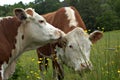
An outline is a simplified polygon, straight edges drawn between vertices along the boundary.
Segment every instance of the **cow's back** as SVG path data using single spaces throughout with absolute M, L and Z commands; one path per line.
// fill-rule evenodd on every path
M 60 29 L 66 33 L 67 33 L 72 30 L 76 27 L 82 27 L 85 31 L 86 27 L 78 11 L 72 6 L 70 7 L 63 7 L 54 12 L 53 12 L 43 15 L 49 23 L 56 27 Z M 67 14 L 67 12 L 68 8 L 72 10 L 69 10 L 69 12 L 71 15 L 73 10 L 74 12 L 73 17 L 74 17 L 77 24 L 75 25 L 70 26 L 69 24 L 71 23 L 68 17 L 69 17 Z

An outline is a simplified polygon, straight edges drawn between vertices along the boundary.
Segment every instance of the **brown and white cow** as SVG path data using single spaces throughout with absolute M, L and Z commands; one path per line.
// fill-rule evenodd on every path
M 101 39 L 102 33 L 98 31 L 97 31 L 91 34 L 90 36 L 88 35 L 83 31 L 86 30 L 86 27 L 81 17 L 78 12 L 75 8 L 71 6 L 72 7 L 64 7 L 57 10 L 58 11 L 53 12 L 43 15 L 49 23 L 60 29 L 66 33 L 67 33 L 64 39 L 67 40 L 67 44 L 66 42 L 64 45 L 60 43 L 52 44 L 44 45 L 46 46 L 37 49 L 38 56 L 40 63 L 40 70 L 43 71 L 46 66 L 47 68 L 47 64 L 48 62 L 46 58 L 48 57 L 52 58 L 53 68 L 54 69 L 53 76 L 57 77 L 57 80 L 59 80 L 63 79 L 64 76 L 63 71 L 60 64 L 59 60 L 60 60 L 68 66 L 72 68 L 76 71 L 78 72 L 82 72 L 82 70 L 91 69 L 92 65 L 89 58 L 90 56 L 89 51 L 90 53 L 90 47 L 93 41 L 93 39 L 95 43 L 100 37 Z M 44 58 L 42 57 L 45 57 L 46 60 L 45 61 L 43 60 Z M 58 57 L 58 60 L 56 60 L 56 57 Z M 91 40 L 90 42 L 89 38 L 89 36 Z M 94 37 L 91 38 L 91 36 L 92 36 Z M 79 28 L 80 27 L 82 28 Z
M 42 46 L 46 44 L 57 40 L 62 37 L 62 33 L 64 33 L 58 29 L 54 27 L 48 23 L 46 21 L 43 17 L 38 14 L 31 8 L 29 8 L 25 10 L 21 8 L 16 8 L 14 11 L 15 16 L 7 17 L 1 17 L 0 20 L 0 80 L 6 80 L 13 74 L 15 70 L 16 60 L 23 52 L 30 50 L 35 49 Z

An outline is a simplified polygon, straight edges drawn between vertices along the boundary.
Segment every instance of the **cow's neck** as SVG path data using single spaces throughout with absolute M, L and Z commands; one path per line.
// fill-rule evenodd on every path
M 22 53 L 22 52 L 29 51 L 29 50 L 32 50 L 35 49 L 41 46 L 40 45 L 42 45 L 42 43 L 39 42 L 37 43 L 36 41 L 33 40 L 33 38 L 30 37 L 29 33 L 25 31 L 25 28 L 26 26 L 24 24 L 21 24 L 21 26 L 18 28 L 18 33 L 16 37 L 17 42 L 16 43 L 15 45 L 16 47 L 15 50 L 17 51 L 18 54 Z M 39 45 L 39 44 L 41 44 Z
M 15 48 L 15 45 L 14 45 L 16 42 L 15 36 L 17 35 L 18 26 L 20 26 L 21 22 L 19 21 L 14 17 L 6 17 L 8 18 L 3 18 L 1 21 L 1 26 L 2 24 L 1 28 L 2 26 L 1 31 L 5 34 L 3 34 L 9 44 L 10 48 L 13 49 Z
M 18 57 L 19 57 L 22 52 L 26 51 L 26 47 L 27 49 L 29 42 L 30 44 L 30 39 L 29 39 L 24 36 L 25 32 L 24 30 L 25 30 L 24 26 L 26 25 L 22 24 L 21 23 L 21 22 L 14 17 L 4 17 L 6 18 L 1 18 L 0 21 L 1 26 L 0 27 L 1 33 L 2 31 L 6 41 L 7 42 L 3 41 L 8 45 L 6 45 L 8 49 L 9 55 L 10 53 L 9 60 L 6 60 L 6 62 L 10 63 Z

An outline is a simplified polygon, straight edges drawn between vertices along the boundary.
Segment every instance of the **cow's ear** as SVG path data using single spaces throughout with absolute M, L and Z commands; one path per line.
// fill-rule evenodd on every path
M 31 15 L 32 17 L 34 12 L 32 11 L 35 11 L 31 8 L 29 8 L 25 10 L 27 14 Z
M 95 31 L 90 34 L 89 39 L 90 39 L 92 43 L 94 43 L 101 39 L 103 35 L 103 32 L 99 31 Z
M 67 41 L 66 37 L 61 37 L 63 38 L 59 39 L 57 43 L 58 47 L 65 48 L 67 44 Z
M 21 21 L 27 19 L 27 16 L 24 10 L 25 9 L 20 8 L 16 8 L 15 10 L 14 8 L 14 13 L 17 18 Z

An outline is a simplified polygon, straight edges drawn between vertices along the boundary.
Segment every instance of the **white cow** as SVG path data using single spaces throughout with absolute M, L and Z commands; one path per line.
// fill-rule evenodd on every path
M 96 42 L 98 40 L 103 36 L 103 33 L 100 31 L 96 31 L 92 32 L 89 36 L 86 32 L 83 32 L 85 31 L 81 28 L 78 27 L 76 28 L 65 35 L 64 40 L 65 38 L 67 42 L 65 46 L 65 43 L 64 45 L 60 45 L 60 43 L 57 47 L 56 45 L 56 51 L 55 49 L 58 58 L 57 60 L 60 66 L 61 64 L 62 66 L 62 63 L 73 69 L 74 71 L 79 73 L 82 74 L 80 73 L 85 72 L 89 70 L 92 70 L 92 66 L 93 67 L 91 62 L 90 59 L 90 51 L 92 44 Z M 60 72 L 55 72 L 58 73 Z

